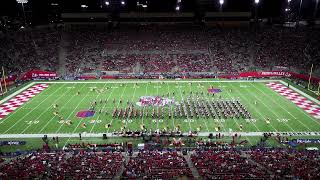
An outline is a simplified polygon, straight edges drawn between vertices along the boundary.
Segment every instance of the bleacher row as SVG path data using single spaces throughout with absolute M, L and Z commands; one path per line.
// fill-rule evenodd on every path
M 179 151 L 141 151 L 129 155 L 123 152 L 107 152 L 99 151 L 95 152 L 82 150 L 78 151 L 59 151 L 47 153 L 39 151 L 5 160 L 4 162 L 0 163 L 0 179 L 36 179 L 111 179 L 116 177 L 123 179 L 175 179 L 179 178 L 196 179 L 200 178 L 205 179 L 320 179 L 320 155 L 318 151 L 294 151 L 286 149 L 250 149 L 243 150 L 227 148 L 223 149 L 219 148 L 204 149 L 198 148 L 184 155 Z M 195 172 L 191 171 L 195 168 Z
M 50 30 L 46 29 L 9 33 L 0 39 L 0 61 L 10 73 L 18 74 L 29 70 L 38 69 L 64 72 L 69 75 L 76 73 L 96 73 L 102 71 L 141 72 L 147 73 L 152 72 L 212 72 L 217 73 L 222 72 L 234 73 L 255 70 L 269 70 L 275 67 L 279 67 L 303 73 L 307 73 L 312 63 L 319 64 L 320 50 L 319 42 L 320 38 L 318 30 L 309 28 L 290 29 L 280 28 L 265 28 L 258 31 L 247 29 L 222 29 L 173 27 L 175 28 L 157 26 L 148 28 L 126 27 L 111 32 L 82 29 L 76 31 L 72 30 Z

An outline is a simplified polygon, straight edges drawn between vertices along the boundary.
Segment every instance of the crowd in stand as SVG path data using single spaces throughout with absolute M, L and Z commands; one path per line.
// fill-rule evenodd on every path
M 131 157 L 129 161 L 124 170 L 123 175 L 125 178 L 134 179 L 176 179 L 182 177 L 192 178 L 192 174 L 184 157 L 176 152 L 169 152 L 147 151 L 140 152 L 136 157 Z
M 319 151 L 296 151 L 290 152 L 286 149 L 282 149 L 268 150 L 263 149 L 261 150 L 253 150 L 249 152 L 251 159 L 257 162 L 268 169 L 275 174 L 275 177 L 279 179 L 290 179 L 288 178 L 297 179 L 320 179 L 320 156 Z
M 37 69 L 52 71 L 57 71 L 59 64 L 58 59 L 59 43 L 61 39 L 60 33 L 53 30 L 44 29 L 40 30 L 37 30 L 21 32 L 8 33 L 7 35 L 0 38 L 0 62 L 5 68 L 8 72 L 8 74 L 20 74 L 28 70 L 32 70 Z
M 320 36 L 317 30 L 300 27 L 299 29 L 269 28 L 254 31 L 246 29 L 219 29 L 174 27 L 158 27 L 145 28 L 129 27 L 108 32 L 104 31 L 80 29 L 76 31 L 67 29 L 58 31 L 45 29 L 39 30 L 10 33 L 0 38 L 0 60 L 10 72 L 20 73 L 32 69 L 39 69 L 55 71 L 60 68 L 65 69 L 68 74 L 107 71 L 134 72 L 174 72 L 195 72 L 236 73 L 241 71 L 260 70 L 269 70 L 275 67 L 280 67 L 286 70 L 291 70 L 304 73 L 310 68 L 311 64 L 319 65 L 320 52 L 319 45 Z
M 35 152 L 23 157 L 15 158 L 9 162 L 1 166 L 0 167 L 0 179 L 13 179 L 18 178 L 29 179 L 33 179 L 37 178 L 42 179 L 97 179 L 109 179 L 113 178 L 120 169 L 122 165 L 123 161 L 122 154 L 115 152 L 116 153 L 106 152 L 87 152 L 85 151 L 73 152 L 58 151 L 53 153 L 39 152 Z
M 198 151 L 193 154 L 191 158 L 200 175 L 206 179 L 232 179 L 265 178 L 269 179 L 270 176 L 266 170 L 262 168 L 251 162 L 241 154 L 241 151 L 229 150 L 222 151 L 220 150 L 214 151 L 213 149 L 208 151 Z
M 17 177 L 23 177 L 26 179 L 32 179 L 36 178 L 43 179 L 110 179 L 120 175 L 124 179 L 169 179 L 186 178 L 190 179 L 194 178 L 198 175 L 204 179 L 320 179 L 320 156 L 319 151 L 294 151 L 287 149 L 234 149 L 221 144 L 218 146 L 206 147 L 206 149 L 199 147 L 190 152 L 190 159 L 188 160 L 189 155 L 183 156 L 179 150 L 169 151 L 143 150 L 126 157 L 119 152 L 104 152 L 100 151 L 96 152 L 80 149 L 76 151 L 35 152 L 8 159 L 0 164 L 0 179 L 14 179 Z M 191 171 L 194 165 L 197 173 Z

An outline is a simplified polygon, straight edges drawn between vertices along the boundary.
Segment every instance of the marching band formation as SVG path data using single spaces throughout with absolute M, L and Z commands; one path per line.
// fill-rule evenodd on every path
M 170 107 L 158 106 L 149 106 L 136 108 L 132 103 L 128 103 L 129 105 L 125 108 L 114 108 L 112 115 L 113 118 L 125 119 L 148 118 L 160 119 L 167 118 L 182 118 L 186 119 L 201 118 L 209 119 L 210 118 L 216 119 L 241 118 L 247 119 L 251 119 L 251 115 L 243 104 L 238 100 L 209 99 L 208 97 L 191 95 L 184 99 L 175 105 Z

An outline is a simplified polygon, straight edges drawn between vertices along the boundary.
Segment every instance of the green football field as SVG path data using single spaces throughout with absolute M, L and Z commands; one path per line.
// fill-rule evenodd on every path
M 320 121 L 316 119 L 290 101 L 267 86 L 266 82 L 232 81 L 173 81 L 163 81 L 133 80 L 131 81 L 86 81 L 66 82 L 62 81 L 54 82 L 48 82 L 48 87 L 0 121 L 0 134 L 7 134 L 16 135 L 27 134 L 69 134 L 88 133 L 92 134 L 99 133 L 111 133 L 124 128 L 131 130 L 140 130 L 143 124 L 147 130 L 153 130 L 166 128 L 169 130 L 178 127 L 184 132 L 199 130 L 204 133 L 213 132 L 253 132 L 320 132 Z M 164 106 L 162 110 L 163 118 L 142 117 L 130 118 L 127 115 L 126 118 L 113 118 L 112 114 L 115 108 L 120 109 L 128 106 L 127 102 L 134 104 L 134 108 L 138 110 L 143 107 L 136 105 L 141 96 L 165 96 L 178 102 L 190 96 L 191 92 L 209 100 L 221 100 L 225 101 L 238 99 L 247 109 L 252 116 L 252 119 L 238 118 L 189 118 L 173 117 L 169 118 L 168 113 L 172 105 Z M 80 118 L 75 115 L 80 111 L 90 109 L 91 105 L 96 100 L 95 113 L 93 117 Z M 219 89 L 223 91 L 214 95 L 207 93 L 210 86 Z M 151 113 L 154 107 L 144 107 Z M 73 123 L 70 125 L 64 123 L 69 120 Z M 56 108 L 52 107 L 55 103 L 59 106 Z M 58 111 L 58 116 L 53 114 Z M 86 127 L 82 126 L 84 122 Z M 268 119 L 270 123 L 266 123 Z

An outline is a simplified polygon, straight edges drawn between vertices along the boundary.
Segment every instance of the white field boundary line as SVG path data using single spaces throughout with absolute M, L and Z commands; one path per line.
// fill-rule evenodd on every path
M 49 125 L 51 121 L 55 118 L 57 117 L 55 116 L 53 116 L 49 119 L 51 120 L 48 120 L 46 124 L 43 126 L 42 127 L 38 133 L 41 133 L 48 125 L 48 123 Z M 67 104 L 73 99 L 74 95 L 66 101 L 64 105 L 61 106 L 63 107 Z M 67 92 L 66 90 L 66 93 L 70 93 L 71 89 L 70 88 Z M 80 90 L 82 88 L 81 86 Z M 71 108 L 70 109 L 71 111 Z M 73 108 L 72 109 L 73 111 Z
M 77 106 L 74 108 L 73 109 L 69 114 L 65 120 L 69 120 L 69 119 L 75 112 L 78 108 L 79 106 L 82 102 L 82 101 L 86 99 L 86 96 L 85 96 L 79 101 L 81 102 L 78 102 Z M 64 125 L 64 123 L 62 123 L 58 129 L 57 128 L 56 132 L 57 134 Z M 74 128 L 77 129 L 81 122 L 82 122 L 83 118 L 82 117 L 79 121 L 78 125 Z M 73 95 L 70 99 L 72 99 L 78 95 L 75 95 L 77 94 Z M 82 86 L 79 91 L 85 87 L 87 86 Z M 85 94 L 87 95 L 91 92 L 90 91 Z M 65 103 L 63 106 L 66 105 Z
M 240 126 L 236 118 L 234 117 L 233 116 L 232 120 L 235 121 L 239 129 L 240 129 Z M 230 94 L 228 90 L 227 89 L 227 94 L 230 99 L 232 99 L 233 98 L 231 94 L 231 92 Z M 251 146 L 253 145 L 250 140 L 251 139 L 249 139 L 245 136 L 244 136 L 246 140 L 247 138 L 247 140 Z M 260 130 L 256 127 L 258 126 L 255 126 L 257 130 Z M 221 85 L 220 82 L 219 85 Z M 255 125 L 254 122 L 253 124 Z
M 87 96 L 85 96 L 85 97 L 81 99 L 81 100 L 74 109 L 69 115 L 66 119 L 69 119 L 72 115 L 77 110 L 79 106 Z M 81 118 L 79 122 L 72 132 L 73 133 L 75 133 L 79 126 L 82 122 L 84 118 Z M 56 132 L 57 133 L 59 132 L 63 125 L 62 123 Z M 67 141 L 65 143 L 63 147 L 65 147 L 68 143 L 70 139 L 70 136 Z M 89 90 L 86 95 L 87 95 L 91 92 Z M 80 132 L 79 135 L 81 134 L 81 135 L 84 133 Z M 99 95 L 96 96 L 96 97 L 97 98 Z M 74 95 L 73 97 L 75 97 Z
M 184 98 L 181 91 L 181 86 L 178 86 L 181 99 L 181 102 L 184 101 Z M 188 116 L 186 117 L 188 122 L 189 127 L 189 131 L 192 131 L 191 122 L 190 124 L 190 119 Z M 184 110 L 184 108 L 182 107 L 180 108 Z
M 240 96 L 248 102 L 248 105 L 249 103 L 251 107 L 250 101 L 246 98 L 246 97 L 241 94 L 240 90 L 236 87 L 234 88 L 239 92 L 239 96 Z M 256 122 L 251 122 L 251 124 L 253 124 L 256 129 L 256 130 L 261 131 L 257 126 L 255 123 Z M 271 127 L 275 130 L 276 130 L 273 126 Z M 233 88 L 235 87 L 231 85 L 232 89 Z M 262 116 L 263 119 L 262 120 L 265 118 Z M 255 107 L 254 105 L 253 107 Z M 241 87 L 241 84 L 240 85 Z
M 265 104 L 263 99 L 259 98 L 259 94 L 257 97 L 256 94 L 253 92 L 252 92 L 246 88 L 245 88 L 248 93 L 249 93 L 261 102 L 268 110 L 270 112 L 278 119 L 282 119 L 276 112 L 266 104 Z M 293 128 L 286 123 L 283 124 L 285 125 L 289 128 L 294 132 L 296 132 Z M 254 85 L 250 84 L 250 88 L 251 87 Z
M 145 109 L 143 106 L 143 114 L 141 120 L 141 125 L 144 125 L 144 121 L 145 111 L 148 111 L 147 106 Z M 147 96 L 148 94 L 148 83 L 146 86 L 146 90 L 144 95 Z
M 266 96 L 270 98 L 274 105 L 279 107 L 283 110 L 285 111 L 292 117 L 297 121 L 303 126 L 309 130 L 312 131 L 309 127 L 304 124 L 297 118 L 293 115 L 286 109 L 281 106 L 281 105 L 276 102 L 275 101 L 272 97 L 263 91 L 258 88 L 254 86 L 255 88 Z M 273 90 L 274 89 L 268 88 L 274 91 L 272 92 L 277 92 Z M 279 95 L 278 92 L 277 94 Z
M 102 109 L 104 109 L 106 108 L 107 110 L 107 114 L 108 112 L 108 106 L 109 100 L 114 91 L 115 88 L 111 88 L 112 90 L 112 91 L 107 93 L 109 93 L 107 100 L 107 102 L 104 102 L 103 107 L 102 105 Z M 102 111 L 101 109 L 101 113 L 99 114 L 96 120 L 97 122 L 97 120 L 101 120 L 102 123 L 102 120 L 100 118 L 101 114 L 105 112 L 102 112 Z M 96 122 L 95 122 L 92 127 L 90 131 L 91 134 L 93 130 L 94 129 L 96 124 L 98 123 Z M 105 86 L 104 84 L 103 89 L 105 89 L 106 85 Z M 100 96 L 102 94 L 101 92 Z
M 304 96 L 308 99 L 314 102 L 319 105 L 320 105 L 320 101 L 318 100 L 317 100 L 309 95 L 298 89 L 291 85 L 290 84 L 289 88 L 295 91 Z M 287 83 L 283 82 L 285 81 L 279 80 L 279 82 L 280 82 L 286 86 L 287 86 Z
M 66 83 L 71 84 L 80 83 L 91 84 L 108 83 L 112 84 L 112 83 L 116 84 L 133 83 L 157 83 L 161 82 L 170 83 L 187 83 L 192 82 L 196 83 L 215 82 L 221 82 L 219 83 L 226 82 L 279 82 L 279 80 L 256 80 L 252 81 L 244 80 L 225 80 L 221 81 L 215 80 L 205 80 L 207 81 L 201 80 L 197 81 L 179 80 L 157 80 L 137 80 L 133 81 L 53 81 L 35 82 L 36 83 L 41 83 L 56 84 L 60 84 Z
M 38 84 L 38 83 L 33 82 L 28 85 L 20 89 L 6 97 L 0 101 L 0 105 L 9 100 L 17 95 L 21 93 L 27 89 L 35 84 Z M 40 83 L 39 81 L 39 84 L 43 84 L 44 83 Z
M 43 101 L 39 102 L 39 104 L 31 109 L 28 113 L 24 114 L 24 116 L 19 119 L 20 120 L 15 121 L 15 123 L 9 128 L 4 132 L 3 131 L 4 135 L 6 133 L 14 127 L 21 122 L 23 122 L 22 120 L 26 118 L 24 117 L 26 117 L 39 107 L 41 107 L 39 106 L 43 104 L 41 103 L 43 103 L 51 96 L 48 96 L 45 98 L 41 100 Z M 57 91 L 61 89 L 61 88 L 62 87 L 58 88 L 53 92 L 51 93 L 53 94 L 57 92 Z M 20 109 L 19 107 L 15 112 L 15 113 L 19 111 Z M 41 91 L 38 95 L 42 92 L 44 91 L 45 90 Z M 5 118 L 11 117 L 12 116 L 8 116 Z M 31 102 L 34 99 L 30 99 Z M 37 95 L 33 97 L 33 98 L 37 96 Z M 14 114 L 13 112 L 12 114 Z M 4 119 L 6 120 L 8 119 Z
M 126 83 L 123 89 L 120 97 L 116 106 L 117 109 L 122 107 L 121 106 L 120 100 L 123 100 L 124 93 L 127 87 L 127 85 Z M 113 118 L 115 117 L 112 117 L 108 124 L 110 124 L 112 128 L 112 124 L 115 118 L 117 121 L 117 117 Z M 108 134 L 111 128 L 108 128 L 107 131 Z M 115 107 L 115 103 L 111 103 L 113 104 L 113 107 Z M 119 121 L 121 121 L 121 118 L 118 118 Z M 123 126 L 123 123 L 120 125 Z M 113 109 L 112 112 L 113 114 Z M 123 101 L 122 103 L 124 103 Z
M 37 114 L 37 118 L 34 120 L 39 120 L 41 116 L 49 111 L 50 111 L 51 107 L 52 106 L 48 106 L 45 110 L 40 113 L 40 115 Z M 31 126 L 33 125 L 31 124 L 28 125 L 28 126 L 24 128 L 24 130 L 20 133 L 22 134 Z M 65 85 L 60 86 L 62 87 L 57 88 L 57 89 L 54 93 L 51 94 L 54 94 L 58 92 L 57 90 L 58 90 L 59 90 L 65 86 Z M 63 97 L 58 97 L 60 98 L 55 99 L 54 103 L 55 103 L 60 99 Z M 65 93 L 68 91 L 63 92 Z M 32 109 L 31 112 L 33 111 Z
M 318 136 L 320 135 L 320 131 L 318 132 L 294 132 L 296 133 L 290 132 L 231 132 L 233 133 L 227 132 L 202 132 L 198 133 L 198 136 L 202 137 L 209 136 L 210 133 L 213 133 L 214 135 L 218 133 L 222 134 L 227 137 L 234 136 L 235 134 L 248 137 L 259 137 L 263 136 L 264 133 L 273 133 L 275 137 L 275 135 L 280 134 L 283 136 L 296 136 L 300 137 L 305 136 Z M 41 134 L 0 134 L 0 139 L 13 138 L 18 138 L 22 139 L 29 138 L 42 138 L 45 134 L 49 137 L 53 137 L 66 138 L 79 138 L 79 133 L 66 133 L 50 134 L 45 133 Z M 123 137 L 119 135 L 115 135 L 112 133 L 82 133 L 82 138 L 98 137 L 102 138 L 103 134 L 107 134 L 108 137 Z M 183 133 L 184 136 L 188 136 L 190 134 L 188 133 Z

